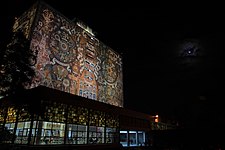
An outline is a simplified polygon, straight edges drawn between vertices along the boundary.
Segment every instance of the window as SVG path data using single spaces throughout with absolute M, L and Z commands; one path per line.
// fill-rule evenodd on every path
M 145 142 L 145 132 L 143 131 L 120 131 L 120 142 L 124 147 L 128 146 L 132 147 L 133 146 L 144 146 Z

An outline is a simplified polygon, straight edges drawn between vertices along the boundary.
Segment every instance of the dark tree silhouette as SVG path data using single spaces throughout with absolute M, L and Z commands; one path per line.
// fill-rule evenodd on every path
M 24 90 L 26 85 L 31 83 L 33 76 L 34 78 L 35 72 L 32 66 L 36 63 L 36 55 L 30 48 L 30 40 L 26 38 L 22 31 L 18 31 L 13 33 L 12 34 L 11 38 L 9 41 L 0 52 L 0 95 L 3 96 L 7 96 L 11 94 L 14 94 L 19 91 Z

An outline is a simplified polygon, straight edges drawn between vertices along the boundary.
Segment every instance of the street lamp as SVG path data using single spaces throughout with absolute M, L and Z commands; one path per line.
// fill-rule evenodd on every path
M 155 117 L 155 120 L 154 120 L 157 124 L 159 120 L 158 115 L 157 114 Z

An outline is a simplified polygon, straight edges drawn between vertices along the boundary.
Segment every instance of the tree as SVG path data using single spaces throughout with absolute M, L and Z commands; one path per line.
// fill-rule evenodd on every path
M 11 94 L 14 94 L 19 91 L 24 90 L 26 85 L 31 83 L 33 78 L 35 74 L 34 68 L 32 67 L 36 62 L 36 53 L 34 52 L 30 49 L 30 40 L 26 38 L 22 31 L 16 31 L 18 32 L 13 32 L 10 41 L 4 47 L 0 52 L 0 95 L 3 96 L 7 96 Z

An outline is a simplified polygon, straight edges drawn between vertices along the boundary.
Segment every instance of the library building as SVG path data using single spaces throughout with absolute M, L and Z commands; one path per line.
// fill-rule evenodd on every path
M 76 19 L 70 20 L 46 3 L 42 1 L 38 1 L 22 14 L 16 18 L 12 30 L 13 32 L 22 31 L 26 38 L 30 40 L 30 49 L 34 52 L 37 57 L 33 67 L 35 71 L 35 76 L 32 80 L 32 84 L 28 86 L 20 93 L 6 97 L 0 99 L 0 125 L 7 130 L 13 135 L 7 142 L 15 144 L 28 145 L 75 145 L 98 145 L 117 144 L 126 147 L 144 146 L 148 144 L 151 119 L 150 115 L 124 108 L 123 81 L 123 71 L 122 56 L 111 48 L 95 37 L 95 34 L 90 27 L 80 20 Z

